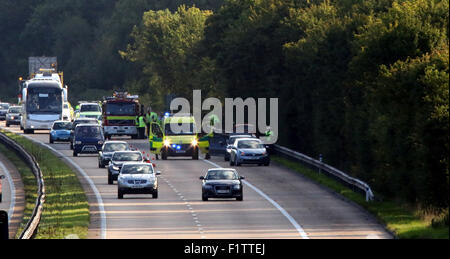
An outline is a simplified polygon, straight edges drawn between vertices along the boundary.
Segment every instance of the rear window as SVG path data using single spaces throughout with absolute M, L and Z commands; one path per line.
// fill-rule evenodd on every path
M 21 107 L 11 107 L 10 109 L 9 107 L 8 113 L 21 113 Z

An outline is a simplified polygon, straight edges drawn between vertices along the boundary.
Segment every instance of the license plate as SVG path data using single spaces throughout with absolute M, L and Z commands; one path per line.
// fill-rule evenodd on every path
M 229 193 L 229 191 L 227 190 L 217 190 L 217 193 Z
M 186 153 L 186 151 L 184 150 L 177 150 L 176 153 Z
M 116 132 L 120 133 L 124 133 L 126 131 L 124 130 L 119 130 Z
M 132 188 L 135 189 L 139 189 L 143 187 L 140 185 L 133 185 Z

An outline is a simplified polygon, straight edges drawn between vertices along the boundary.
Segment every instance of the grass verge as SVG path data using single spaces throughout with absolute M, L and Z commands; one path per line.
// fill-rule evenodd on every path
M 90 218 L 87 198 L 75 173 L 72 169 L 63 162 L 50 151 L 18 135 L 0 129 L 0 131 L 24 147 L 29 153 L 35 157 L 43 173 L 46 195 L 43 211 L 36 239 L 62 239 L 69 235 L 76 235 L 80 238 L 87 238 L 88 228 Z M 26 165 L 14 152 L 10 152 L 5 146 L 0 146 L 0 152 L 3 152 L 7 157 L 18 169 L 21 175 L 25 187 L 26 205 L 24 213 L 24 219 L 17 235 L 19 235 L 27 222 L 32 212 L 37 194 L 37 190 L 36 181 L 31 171 Z
M 303 166 L 300 163 L 275 155 L 270 158 L 271 160 L 281 165 L 300 173 L 310 179 L 336 192 L 361 206 L 376 217 L 381 223 L 385 224 L 386 228 L 396 235 L 397 238 L 404 239 L 449 239 L 449 229 L 448 224 L 432 224 L 433 218 L 442 217 L 442 215 L 434 216 L 424 216 L 422 212 L 390 200 L 366 202 L 364 196 L 353 191 L 349 188 L 331 178 L 323 174 L 319 174 L 318 172 Z M 448 210 L 446 215 L 448 223 Z

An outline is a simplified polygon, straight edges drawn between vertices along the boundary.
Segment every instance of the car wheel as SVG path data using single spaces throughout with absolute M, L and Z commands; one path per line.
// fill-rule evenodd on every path
M 270 162 L 268 162 L 263 165 L 265 166 L 269 166 L 270 164 Z
M 112 175 L 108 170 L 108 184 L 111 185 L 113 184 L 113 180 Z
M 76 157 L 78 156 L 78 153 L 75 151 L 73 151 L 73 156 Z
M 71 141 L 70 144 L 70 150 L 73 150 L 73 145 Z
M 203 195 L 202 196 L 202 201 L 208 201 L 208 197 L 207 197 Z
M 49 143 L 52 144 L 54 143 L 53 138 L 51 136 L 49 139 Z
M 123 199 L 123 195 L 124 195 L 122 191 L 121 192 L 119 188 L 118 193 L 118 199 Z
M 205 159 L 208 160 L 212 157 L 210 155 L 208 152 L 205 156 Z
M 166 151 L 162 150 L 161 149 L 161 154 L 162 160 L 167 160 L 167 155 Z
M 158 197 L 158 190 L 155 190 L 152 194 L 152 198 L 155 199 L 159 198 Z
M 236 198 L 237 201 L 243 201 L 243 195 L 241 195 L 241 196 Z
M 229 161 L 231 159 L 226 155 L 224 155 L 224 161 Z
M 7 123 L 6 122 L 6 127 L 9 127 L 11 125 Z

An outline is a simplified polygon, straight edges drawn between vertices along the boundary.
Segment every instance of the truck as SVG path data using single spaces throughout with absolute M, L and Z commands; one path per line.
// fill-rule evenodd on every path
M 29 58 L 30 65 L 29 76 L 29 80 L 21 80 L 20 84 L 21 88 L 21 95 L 22 115 L 20 125 L 25 134 L 33 134 L 35 130 L 47 130 L 51 129 L 53 122 L 59 120 L 63 120 L 63 104 L 68 100 L 68 89 L 63 80 L 63 72 L 57 72 L 57 65 L 55 60 L 51 59 L 53 62 L 48 69 L 48 64 L 43 64 L 44 68 L 36 68 L 38 63 L 36 58 Z
M 144 107 L 138 102 L 139 95 L 130 95 L 126 90 L 116 90 L 111 97 L 103 97 L 102 108 L 102 123 L 105 136 L 106 139 L 111 139 L 112 136 L 131 136 L 132 140 L 138 138 L 138 132 L 136 122 L 137 117 L 144 111 Z
M 159 158 L 159 154 L 164 161 L 170 156 L 180 157 L 181 156 L 190 156 L 194 160 L 199 160 L 199 151 L 205 154 L 206 159 L 210 159 L 209 150 L 209 141 L 210 135 L 204 135 L 197 133 L 195 119 L 191 114 L 177 114 L 165 117 L 161 124 L 155 122 L 150 124 L 149 139 L 151 153 L 155 154 L 157 160 Z

